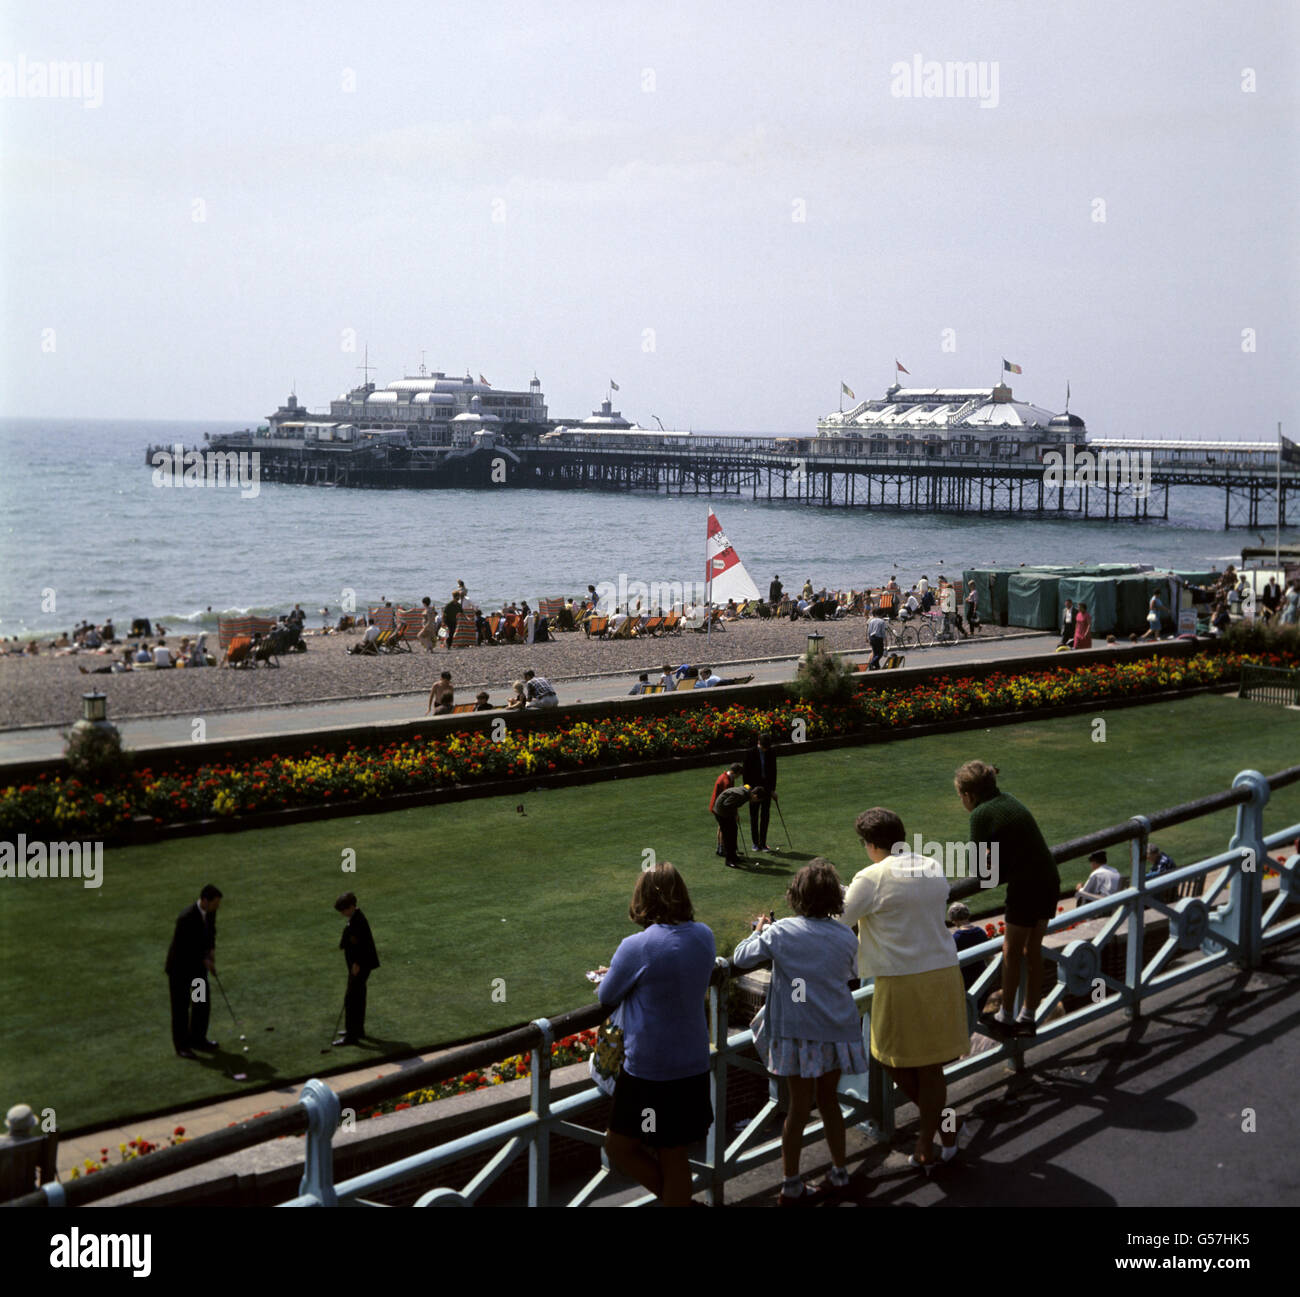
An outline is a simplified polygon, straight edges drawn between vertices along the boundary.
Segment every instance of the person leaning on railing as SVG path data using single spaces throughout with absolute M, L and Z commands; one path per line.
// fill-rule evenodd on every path
M 990 1021 L 996 1030 L 1029 1036 L 1035 1035 L 1035 1012 L 1042 993 L 1042 943 L 1049 921 L 1056 913 L 1061 884 L 1053 856 L 1032 814 L 1020 803 L 997 788 L 998 768 L 978 760 L 965 763 L 956 773 L 954 784 L 964 807 L 970 812 L 969 836 L 979 852 L 986 853 L 996 843 L 999 874 L 992 883 L 1006 882 L 1006 903 L 1002 974 L 1003 1005 Z M 1022 963 L 1027 960 L 1026 995 L 1014 1020 L 1009 1010 L 1015 1005 Z
M 685 882 L 672 864 L 665 862 L 639 874 L 628 914 L 644 931 L 622 940 L 596 990 L 601 1003 L 608 1010 L 620 1005 L 624 1052 L 604 1146 L 614 1166 L 655 1194 L 665 1206 L 688 1206 L 691 1196 L 688 1148 L 706 1135 L 714 1120 L 709 1083 L 709 1036 L 704 1003 L 717 952 L 711 929 L 696 921 Z
M 943 1065 L 960 1058 L 969 1048 L 965 993 L 957 949 L 944 923 L 949 884 L 929 859 L 907 852 L 904 824 L 895 812 L 877 806 L 858 815 L 855 827 L 872 863 L 855 875 L 845 894 L 841 924 L 858 924 L 860 977 L 875 980 L 871 1011 L 871 1052 L 915 1105 L 919 1114 L 917 1143 L 908 1163 L 928 1173 L 937 1160 L 947 1162 L 957 1155 L 959 1129 L 939 1129 L 947 1094 Z M 933 1150 L 936 1132 L 942 1146 L 938 1158 Z

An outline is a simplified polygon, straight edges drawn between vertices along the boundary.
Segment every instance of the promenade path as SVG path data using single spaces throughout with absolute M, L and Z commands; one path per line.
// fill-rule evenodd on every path
M 418 720 L 425 715 L 427 688 L 418 691 L 307 704 L 266 705 L 255 708 L 204 712 L 208 745 L 253 737 L 313 734 L 368 725 Z M 933 646 L 906 652 L 908 667 L 966 662 L 1014 661 L 1052 651 L 1058 639 L 1052 634 L 1011 630 L 998 635 L 983 635 L 972 643 Z M 114 719 L 128 748 L 151 749 L 173 745 L 191 748 L 192 711 L 180 715 Z M 63 750 L 62 727 L 34 727 L 0 732 L 0 765 L 59 757 Z M 561 703 L 610 700 L 627 696 L 636 676 L 621 673 L 553 678 Z M 731 677 L 753 674 L 755 683 L 774 683 L 792 679 L 796 657 L 791 656 L 748 662 L 731 662 L 718 669 Z M 675 663 L 709 661 L 703 637 L 664 642 L 664 655 Z M 457 699 L 471 699 L 486 684 L 472 680 L 473 656 L 457 655 Z M 870 661 L 870 650 L 843 655 L 855 662 Z

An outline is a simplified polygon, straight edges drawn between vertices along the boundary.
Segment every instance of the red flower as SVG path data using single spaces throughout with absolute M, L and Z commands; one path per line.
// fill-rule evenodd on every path
M 183 1136 L 185 1133 L 185 1128 L 182 1126 L 177 1126 L 174 1131 L 174 1135 L 179 1136 Z

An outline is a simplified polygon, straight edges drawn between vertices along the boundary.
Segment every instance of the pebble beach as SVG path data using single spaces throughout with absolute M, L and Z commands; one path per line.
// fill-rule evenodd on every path
M 411 653 L 366 657 L 349 656 L 346 649 L 360 640 L 360 633 L 308 634 L 308 652 L 283 656 L 280 667 L 142 670 L 116 675 L 82 674 L 81 670 L 107 665 L 114 656 L 89 650 L 63 656 L 43 646 L 38 654 L 0 657 L 0 728 L 70 725 L 81 716 L 81 695 L 95 689 L 107 695 L 110 719 L 170 715 L 201 715 L 207 712 L 427 692 L 443 670 L 451 670 L 457 702 L 472 701 L 477 690 L 488 689 L 492 702 L 505 704 L 512 683 L 528 667 L 555 683 L 561 704 L 580 695 L 575 683 L 590 676 L 626 673 L 629 690 L 641 671 L 656 673 L 666 664 L 719 665 L 802 655 L 810 633 L 821 633 L 827 651 L 867 651 L 865 619 L 856 615 L 836 622 L 749 620 L 730 623 L 708 636 L 689 631 L 665 638 L 608 641 L 589 639 L 581 632 L 560 633 L 554 641 L 535 645 L 494 645 L 429 652 L 417 643 Z M 722 675 L 746 675 L 741 666 Z M 178 647 L 179 637 L 168 636 L 168 644 Z

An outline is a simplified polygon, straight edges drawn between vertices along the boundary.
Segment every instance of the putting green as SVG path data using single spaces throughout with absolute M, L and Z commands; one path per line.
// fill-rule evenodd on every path
M 714 826 L 706 807 L 715 770 L 706 769 L 347 819 L 107 851 L 101 888 L 85 889 L 78 880 L 11 880 L 5 883 L 0 956 L 0 1094 L 5 1102 L 53 1108 L 65 1132 L 230 1094 L 259 1083 L 283 1085 L 334 1066 L 478 1036 L 589 1002 L 585 971 L 604 962 L 631 928 L 625 913 L 635 879 L 645 860 L 672 860 L 688 880 L 698 917 L 714 929 L 720 953 L 729 953 L 760 909 L 782 911 L 784 890 L 796 870 L 815 854 L 831 858 L 846 881 L 867 862 L 852 830 L 856 813 L 872 805 L 889 805 L 928 840 L 965 840 L 968 820 L 952 789 L 952 773 L 963 760 L 978 756 L 1001 767 L 1003 787 L 1031 807 L 1052 842 L 1227 788 L 1240 769 L 1279 770 L 1300 753 L 1300 713 L 1204 695 L 1184 701 L 1094 713 L 1107 721 L 1106 742 L 1094 742 L 1090 715 L 783 758 L 778 791 L 795 850 L 757 858 L 745 871 L 727 870 L 713 853 Z M 226 893 L 218 919 L 217 969 L 245 1025 L 236 1029 L 215 986 L 211 1033 L 223 1051 L 196 1064 L 174 1058 L 163 962 L 175 917 L 209 880 Z M 354 889 L 373 927 L 382 965 L 370 980 L 369 1046 L 321 1056 L 341 1005 L 345 977 L 333 900 Z M 1226 847 L 1235 815 L 1229 811 L 1160 834 L 1159 844 L 1183 863 Z M 1272 829 L 1300 820 L 1300 786 L 1274 795 L 1267 822 Z M 971 902 L 980 913 L 997 904 L 996 890 Z M 784 848 L 781 824 L 774 814 L 769 841 Z M 1087 873 L 1081 863 L 1062 872 L 1071 883 Z M 225 1078 L 232 1069 L 249 1074 L 244 1084 Z M 355 873 L 342 869 L 355 851 Z

